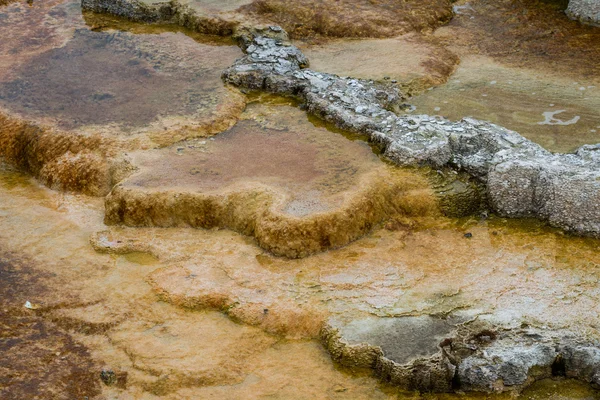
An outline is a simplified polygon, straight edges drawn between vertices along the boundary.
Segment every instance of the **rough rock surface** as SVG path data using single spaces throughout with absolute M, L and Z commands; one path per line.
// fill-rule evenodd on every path
M 374 82 L 321 73 L 307 69 L 308 61 L 298 49 L 286 42 L 285 33 L 276 27 L 270 27 L 269 36 L 259 34 L 242 42 L 246 55 L 223 73 L 224 80 L 237 86 L 301 98 L 309 112 L 335 124 L 340 128 L 368 135 L 370 141 L 379 145 L 385 156 L 400 165 L 430 165 L 434 167 L 450 166 L 468 173 L 486 183 L 491 206 L 498 214 L 514 217 L 532 216 L 547 220 L 553 225 L 578 234 L 600 236 L 600 209 L 597 204 L 600 197 L 599 146 L 583 146 L 574 154 L 553 154 L 516 133 L 492 124 L 468 118 L 456 123 L 440 118 L 423 115 L 411 116 L 397 115 L 403 98 L 397 88 Z
M 593 25 L 600 26 L 600 0 L 570 0 L 569 5 L 566 12 L 568 16 L 579 21 Z
M 378 319 L 371 318 L 344 323 L 334 320 L 328 321 L 321 332 L 321 339 L 335 360 L 346 366 L 372 368 L 379 377 L 396 385 L 412 390 L 444 392 L 455 390 L 489 392 L 520 391 L 535 381 L 555 376 L 565 376 L 582 380 L 598 386 L 600 378 L 600 351 L 597 343 L 567 331 L 554 331 L 526 326 L 519 328 L 496 325 L 489 321 L 466 317 L 472 309 L 441 318 L 436 316 L 401 317 Z

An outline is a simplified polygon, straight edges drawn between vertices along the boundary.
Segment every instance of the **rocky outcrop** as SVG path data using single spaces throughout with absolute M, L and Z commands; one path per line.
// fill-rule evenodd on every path
M 435 168 L 447 166 L 466 172 L 486 185 L 491 207 L 501 215 L 513 217 L 536 217 L 549 221 L 552 225 L 583 235 L 600 237 L 600 191 L 600 146 L 583 146 L 574 154 L 554 154 L 514 132 L 490 123 L 467 118 L 455 123 L 442 118 L 423 115 L 412 116 L 402 115 L 399 111 L 404 98 L 395 86 L 317 72 L 306 68 L 309 62 L 298 49 L 286 41 L 286 34 L 279 27 L 272 27 L 267 31 L 257 33 L 240 41 L 246 54 L 223 73 L 223 80 L 236 86 L 301 98 L 308 112 L 347 130 L 367 135 L 370 141 L 381 148 L 383 155 L 399 165 L 429 165 Z
M 593 25 L 600 26 L 600 0 L 570 0 L 566 12 L 569 17 L 573 19 L 576 19 L 584 23 Z
M 308 69 L 308 61 L 299 49 L 289 44 L 287 34 L 280 27 L 252 28 L 236 24 L 226 32 L 233 33 L 247 54 L 225 71 L 222 78 L 227 82 L 240 87 L 299 97 L 309 112 L 346 130 L 365 134 L 381 148 L 384 155 L 399 165 L 429 165 L 435 168 L 449 167 L 466 172 L 479 180 L 487 189 L 487 196 L 492 209 L 503 216 L 518 217 L 537 217 L 548 221 L 553 225 L 578 234 L 600 237 L 600 211 L 597 206 L 600 195 L 600 174 L 596 146 L 584 146 L 574 154 L 553 154 L 516 133 L 492 124 L 468 118 L 456 123 L 440 118 L 423 115 L 411 116 L 402 115 L 400 111 L 405 98 L 396 85 L 321 73 Z M 175 3 L 133 2 L 124 0 L 108 3 L 101 0 L 83 0 L 83 7 L 88 10 L 106 12 L 139 21 L 158 22 L 172 22 L 204 32 L 204 17 Z M 188 14 L 196 17 L 183 17 Z
M 568 332 L 556 332 L 535 328 L 505 328 L 477 320 L 466 320 L 457 315 L 442 318 L 425 315 L 382 319 L 372 318 L 343 323 L 330 320 L 324 327 L 321 333 L 322 341 L 335 360 L 346 366 L 370 368 L 382 379 L 409 390 L 447 392 L 455 390 L 489 392 L 520 391 L 535 381 L 555 376 L 565 376 L 582 380 L 597 386 L 600 381 L 600 351 L 596 344 Z

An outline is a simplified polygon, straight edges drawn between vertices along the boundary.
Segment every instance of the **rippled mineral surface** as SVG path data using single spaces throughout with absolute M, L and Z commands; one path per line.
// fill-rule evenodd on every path
M 278 39 L 278 46 L 295 45 L 308 59 L 313 72 L 352 78 L 399 116 L 439 115 L 455 121 L 469 116 L 506 127 L 553 152 L 567 153 L 600 142 L 600 32 L 583 0 L 570 7 L 574 20 L 566 16 L 568 0 L 372 1 L 191 0 L 0 0 L 0 398 L 5 399 L 490 399 L 600 399 L 600 239 L 576 236 L 531 218 L 505 218 L 490 212 L 486 184 L 462 170 L 419 165 L 400 167 L 383 155 L 386 149 L 351 127 L 332 124 L 347 112 L 341 106 L 320 114 L 301 102 L 300 87 L 281 89 L 287 97 L 269 94 L 283 82 L 276 72 L 264 79 L 250 74 L 250 88 L 225 84 L 223 72 L 243 56 L 252 40 Z M 283 51 L 270 61 L 275 72 L 289 66 Z

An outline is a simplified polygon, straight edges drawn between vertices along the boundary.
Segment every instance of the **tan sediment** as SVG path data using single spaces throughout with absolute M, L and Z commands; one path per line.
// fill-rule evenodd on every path
M 221 311 L 233 319 L 249 325 L 256 326 L 267 332 L 294 338 L 317 338 L 326 318 L 327 313 L 308 305 L 304 306 L 267 293 L 262 294 L 259 289 L 245 288 L 237 282 L 228 280 L 224 271 L 214 270 L 211 276 L 195 276 L 185 267 L 158 269 L 148 277 L 148 281 L 161 299 L 175 305 L 189 309 L 207 309 Z M 193 289 L 187 286 L 180 286 L 181 290 L 175 289 L 181 279 L 196 281 Z
M 150 247 L 160 260 L 155 265 L 139 264 L 122 256 L 96 254 L 87 243 L 90 233 L 107 229 L 101 222 L 101 205 L 97 199 L 59 194 L 31 184 L 31 179 L 8 177 L 2 179 L 0 245 L 34 256 L 39 269 L 50 273 L 52 290 L 32 299 L 34 303 L 49 302 L 58 295 L 79 294 L 82 302 L 53 310 L 51 317 L 63 326 L 75 330 L 74 335 L 91 350 L 93 358 L 117 373 L 127 372 L 127 387 L 103 387 L 104 395 L 115 397 L 162 395 L 167 398 L 201 398 L 210 394 L 227 398 L 261 396 L 268 394 L 289 395 L 311 383 L 310 393 L 317 397 L 342 384 L 340 397 L 365 398 L 383 396 L 373 378 L 359 379 L 335 369 L 327 354 L 316 342 L 279 342 L 281 346 L 261 347 L 271 339 L 257 328 L 236 325 L 217 313 L 178 308 L 156 300 L 154 288 L 178 295 L 184 305 L 186 294 L 202 297 L 205 293 L 234 293 L 235 308 L 252 310 L 259 327 L 265 308 L 275 314 L 308 310 L 352 318 L 373 315 L 441 313 L 466 305 L 506 311 L 510 317 L 519 311 L 536 324 L 568 325 L 591 331 L 598 318 L 593 305 L 597 297 L 594 288 L 598 273 L 597 241 L 567 237 L 533 222 L 467 220 L 410 232 L 380 230 L 342 249 L 299 260 L 287 260 L 267 255 L 243 237 L 230 231 L 110 227 L 110 242 L 128 243 L 132 251 Z M 201 365 L 187 362 L 203 356 L 219 370 L 219 374 L 202 375 Z M 233 360 L 239 351 L 244 354 L 240 362 L 218 364 L 216 359 Z M 438 398 L 472 398 L 467 396 L 434 395 Z M 208 380 L 190 379 L 196 371 Z M 258 349 L 252 356 L 242 352 L 251 348 Z M 472 232 L 473 238 L 466 239 L 463 232 Z M 202 382 L 215 382 L 214 386 L 202 386 Z M 143 282 L 149 273 L 151 286 Z M 217 286 L 228 281 L 236 286 Z M 313 376 L 327 376 L 326 382 Z M 242 339 L 226 342 L 227 337 Z M 243 328 L 247 333 L 236 337 Z
M 223 399 L 279 397 L 292 398 L 299 392 L 315 399 L 328 392 L 335 398 L 346 396 L 359 399 L 390 399 L 395 397 L 368 374 L 352 375 L 338 369 L 316 340 L 287 340 L 265 333 L 259 328 L 238 324 L 219 312 L 185 310 L 160 301 L 144 279 L 147 274 L 167 264 L 139 264 L 135 257 L 96 253 L 88 244 L 89 233 L 106 227 L 101 224 L 102 205 L 98 199 L 54 192 L 38 185 L 26 175 L 1 171 L 0 176 L 0 239 L 2 279 L 0 283 L 0 314 L 0 346 L 7 345 L 0 368 L 2 372 L 2 398 L 28 399 L 37 396 L 64 400 L 88 396 L 92 399 L 117 398 L 135 398 L 198 399 L 214 397 Z M 205 239 L 212 240 L 216 235 L 226 242 L 234 238 L 244 244 L 240 236 L 227 231 L 213 232 L 186 229 L 151 232 L 137 229 L 134 237 L 153 244 L 154 239 L 180 235 L 178 242 L 189 240 L 197 245 Z M 102 369 L 114 371 L 116 381 L 108 385 L 99 380 Z M 160 259 L 171 264 L 177 256 L 163 252 L 161 247 Z M 27 299 L 41 309 L 31 311 L 22 306 Z M 15 268 L 5 269 L 4 262 Z M 118 233 L 115 242 L 124 238 Z
M 141 246 L 149 245 L 168 266 L 153 273 L 148 278 L 152 287 L 162 298 L 180 306 L 195 309 L 218 309 L 243 321 L 265 327 L 269 330 L 291 335 L 312 335 L 317 331 L 317 316 L 334 316 L 351 320 L 368 316 L 443 315 L 454 310 L 475 308 L 483 316 L 496 310 L 509 322 L 524 320 L 533 325 L 576 329 L 595 336 L 593 326 L 597 321 L 588 289 L 593 286 L 598 272 L 597 240 L 567 237 L 531 221 L 513 222 L 505 220 L 480 221 L 473 219 L 457 224 L 409 230 L 379 230 L 341 249 L 295 260 L 274 257 L 226 231 L 212 232 L 197 231 L 198 239 L 185 238 L 183 229 L 111 228 L 113 239 L 133 240 Z M 315 327 L 308 329 L 305 323 L 314 319 Z

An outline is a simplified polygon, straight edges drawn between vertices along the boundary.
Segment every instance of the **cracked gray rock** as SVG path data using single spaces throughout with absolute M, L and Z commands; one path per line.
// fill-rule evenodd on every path
M 258 31 L 245 36 L 241 43 L 246 54 L 223 73 L 223 80 L 238 87 L 297 97 L 303 101 L 308 112 L 334 124 L 340 128 L 365 135 L 381 148 L 383 155 L 397 164 L 406 166 L 427 165 L 437 168 L 446 166 L 465 172 L 478 179 L 486 186 L 491 208 L 500 215 L 510 217 L 536 217 L 547 221 L 552 225 L 580 235 L 600 237 L 600 145 L 584 145 L 573 154 L 554 154 L 514 132 L 490 123 L 469 118 L 454 123 L 440 117 L 422 115 L 402 115 L 400 111 L 405 98 L 395 85 L 317 72 L 307 68 L 309 62 L 299 49 L 289 43 L 285 34 L 280 28 L 270 27 L 278 33 L 278 37 L 269 37 Z
M 570 18 L 578 20 L 584 23 L 593 25 L 600 26 L 600 0 L 570 0 L 566 13 Z

